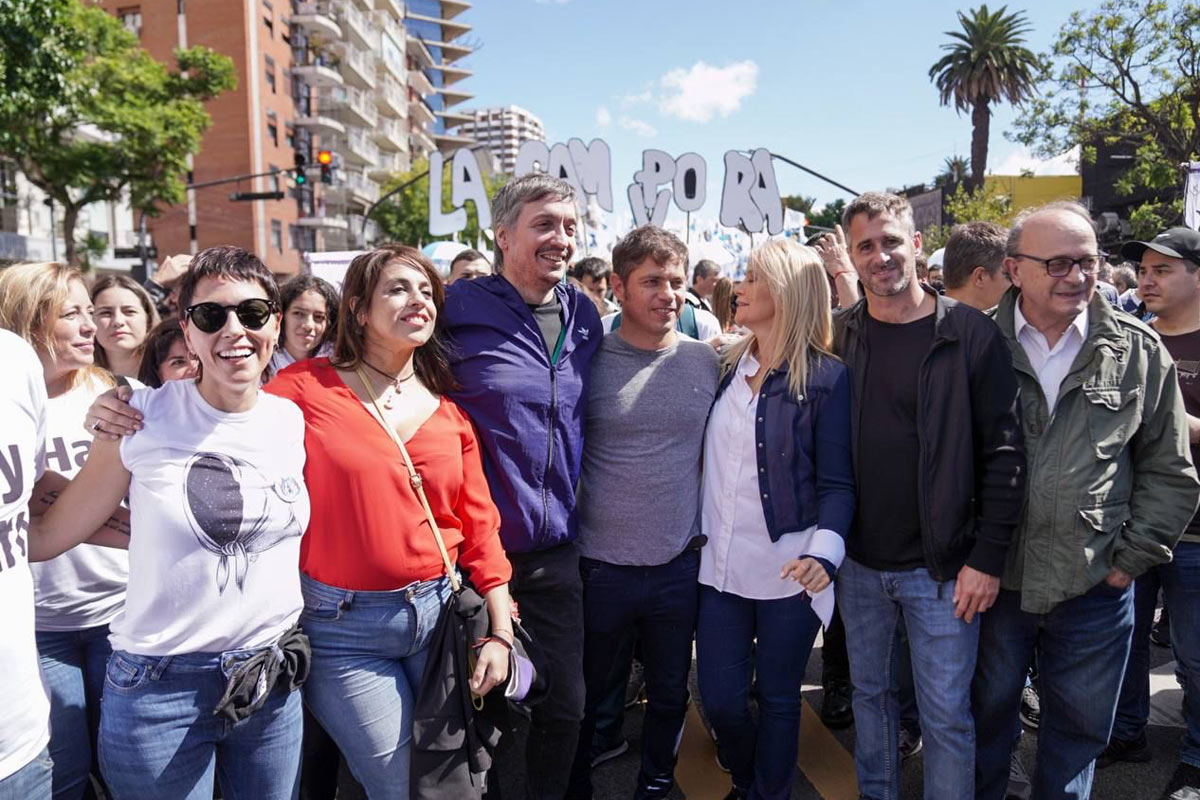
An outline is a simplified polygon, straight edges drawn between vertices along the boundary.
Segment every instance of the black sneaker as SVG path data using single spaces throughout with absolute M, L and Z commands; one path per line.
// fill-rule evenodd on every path
M 1170 637 L 1169 614 L 1165 606 L 1159 618 L 1152 627 L 1149 638 L 1152 643 L 1157 646 L 1163 648 L 1167 648 L 1171 646 Z
M 1031 729 L 1037 729 L 1040 724 L 1040 699 L 1036 690 L 1033 685 L 1028 685 L 1022 690 L 1020 710 L 1019 715 L 1022 722 Z
M 1161 797 L 1161 800 L 1200 800 L 1200 768 L 1188 764 L 1180 763 L 1177 767 Z
M 605 762 L 616 758 L 628 751 L 629 747 L 628 741 L 623 737 L 619 741 L 601 745 L 594 743 L 590 753 L 590 766 L 594 768 Z
M 1152 758 L 1144 731 L 1137 738 L 1129 740 L 1110 738 L 1108 745 L 1097 759 L 1096 764 L 1100 769 L 1117 762 L 1142 763 L 1149 762 Z
M 833 730 L 845 729 L 853 725 L 854 721 L 852 701 L 852 688 L 849 680 L 835 679 L 824 685 L 822 702 L 820 712 L 820 717 L 825 726 Z

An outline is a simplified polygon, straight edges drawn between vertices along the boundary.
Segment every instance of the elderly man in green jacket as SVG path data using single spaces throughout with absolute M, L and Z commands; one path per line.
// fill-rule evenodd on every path
M 1015 284 L 997 307 L 995 318 L 1011 350 L 1020 386 L 1028 469 L 1026 505 L 994 607 L 983 615 L 978 665 L 973 688 L 977 733 L 977 797 L 984 800 L 1004 798 L 1026 666 L 1035 647 L 1040 661 L 1042 714 L 1033 787 L 1036 798 L 1088 798 L 1096 758 L 1104 749 L 1111 729 L 1134 621 L 1132 580 L 1150 567 L 1166 561 L 1197 506 L 1200 488 L 1189 451 L 1187 419 L 1173 361 L 1153 331 L 1131 316 L 1114 311 L 1093 289 L 1102 257 L 1089 213 L 1076 203 L 1055 203 L 1021 214 L 1010 231 L 1005 264 Z

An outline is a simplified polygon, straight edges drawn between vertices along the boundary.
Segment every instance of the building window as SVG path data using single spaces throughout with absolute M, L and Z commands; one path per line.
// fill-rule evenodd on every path
M 285 128 L 285 141 L 288 150 L 296 150 L 296 141 L 295 130 L 289 126 Z
M 276 79 L 275 60 L 269 55 L 265 55 L 265 75 L 267 84 L 270 88 L 272 95 L 277 93 Z
M 278 126 L 275 119 L 269 117 L 267 124 L 267 135 L 277 147 L 279 143 L 279 139 Z
M 267 0 L 263 0 L 263 19 L 265 27 L 268 29 L 269 37 L 273 39 L 274 33 L 274 15 L 272 3 Z
M 273 218 L 271 221 L 271 247 L 280 252 L 283 250 L 282 222 Z
M 126 29 L 140 38 L 142 23 L 142 16 L 140 6 L 132 6 L 134 7 L 119 8 L 117 11 L 117 18 Z

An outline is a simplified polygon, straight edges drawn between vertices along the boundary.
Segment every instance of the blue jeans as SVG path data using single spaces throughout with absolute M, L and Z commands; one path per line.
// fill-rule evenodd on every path
M 802 702 L 801 690 L 807 661 L 820 624 L 807 593 L 774 600 L 751 600 L 701 584 L 697 623 L 697 676 L 704 707 L 718 739 L 735 787 L 758 800 L 782 800 L 789 797 L 795 777 Z M 757 677 L 758 726 L 750 714 L 749 699 L 752 677 Z
M 351 771 L 373 800 L 407 800 L 409 796 L 412 712 L 427 658 L 429 642 L 450 592 L 449 580 L 444 577 L 418 582 L 394 591 L 355 591 L 329 586 L 302 574 L 302 590 L 306 604 L 300 621 L 312 647 L 312 667 L 305 689 L 305 702 L 341 750 Z
M 105 625 L 76 631 L 37 631 L 36 639 L 41 665 L 49 689 L 51 706 L 50 717 L 51 738 L 48 750 L 53 761 L 53 800 L 73 800 L 92 795 L 89 776 L 93 772 L 99 773 L 96 752 L 96 743 L 100 720 L 100 703 L 104 685 L 106 665 L 112 651 L 108 641 L 109 627 Z
M 585 712 L 572 774 L 572 797 L 591 797 L 590 750 L 597 708 L 610 691 L 614 667 L 635 631 L 642 644 L 642 661 L 645 671 L 647 703 L 642 732 L 641 763 L 634 798 L 664 797 L 674 785 L 674 770 L 688 703 L 688 677 L 691 665 L 691 645 L 696 622 L 699 550 L 687 550 L 666 564 L 654 566 L 623 566 L 581 557 L 579 566 L 583 584 Z
M 1019 591 L 1001 590 L 994 606 L 982 616 L 979 665 L 972 690 L 978 734 L 976 797 L 980 800 L 1001 800 L 1005 793 L 1020 704 L 1030 659 L 1036 647 L 1042 715 L 1037 740 L 1037 762 L 1032 779 L 1034 796 L 1044 800 L 1060 798 L 1086 798 L 1090 795 L 1095 758 L 1104 750 L 1110 734 L 1133 627 L 1133 589 L 1114 589 L 1102 582 L 1083 595 L 1064 601 L 1045 615 L 1021 611 Z
M 0 780 L 0 800 L 50 800 L 52 796 L 52 776 L 53 764 L 47 748 L 43 748 L 41 752 L 30 762 L 12 774 Z
M 1127 740 L 1137 738 L 1143 731 L 1149 716 L 1149 640 L 1159 587 L 1163 590 L 1165 605 L 1170 614 L 1171 643 L 1177 660 L 1177 672 L 1182 674 L 1185 690 L 1185 712 L 1187 729 L 1180 751 L 1180 762 L 1200 767 L 1200 543 L 1182 542 L 1174 549 L 1172 562 L 1154 567 L 1135 581 L 1135 622 L 1128 665 L 1126 669 L 1112 733 L 1113 737 Z
M 115 800 L 212 800 L 215 773 L 226 800 L 294 800 L 298 795 L 302 737 L 302 706 L 300 693 L 277 685 L 264 706 L 237 724 L 214 713 L 227 684 L 225 669 L 240 652 L 183 654 L 165 657 L 136 655 L 114 650 L 108 664 L 101 714 L 99 749 L 102 772 Z
M 838 573 L 837 596 L 845 626 L 852 682 L 856 737 L 855 759 L 861 796 L 873 800 L 897 800 L 900 790 L 898 677 L 895 673 L 902 620 L 907 631 L 914 684 L 924 745 L 924 798 L 970 798 L 974 792 L 975 726 L 971 713 L 971 682 L 978 650 L 979 617 L 968 624 L 954 617 L 954 579 L 938 583 L 925 568 L 893 572 L 873 570 L 847 557 Z

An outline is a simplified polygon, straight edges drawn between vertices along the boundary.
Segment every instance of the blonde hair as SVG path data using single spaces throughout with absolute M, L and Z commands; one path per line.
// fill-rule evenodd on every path
M 86 286 L 81 271 L 60 262 L 36 262 L 17 264 L 0 271 L 0 327 L 10 330 L 29 342 L 40 354 L 45 354 L 53 362 L 54 356 L 52 332 L 59 313 L 67 299 L 72 282 L 77 281 Z M 116 384 L 106 371 L 95 367 L 76 369 L 68 382 L 74 388 L 84 377 L 94 377 L 111 386 Z
M 768 370 L 779 369 L 785 362 L 788 367 L 788 389 L 794 397 L 803 396 L 813 357 L 832 357 L 832 323 L 830 290 L 822 262 L 815 250 L 787 239 L 770 240 L 750 253 L 747 270 L 754 271 L 765 284 L 775 304 L 775 325 L 776 347 L 772 361 L 761 366 Z M 756 346 L 755 335 L 751 333 L 729 348 L 723 358 L 723 369 L 733 369 L 743 354 Z

